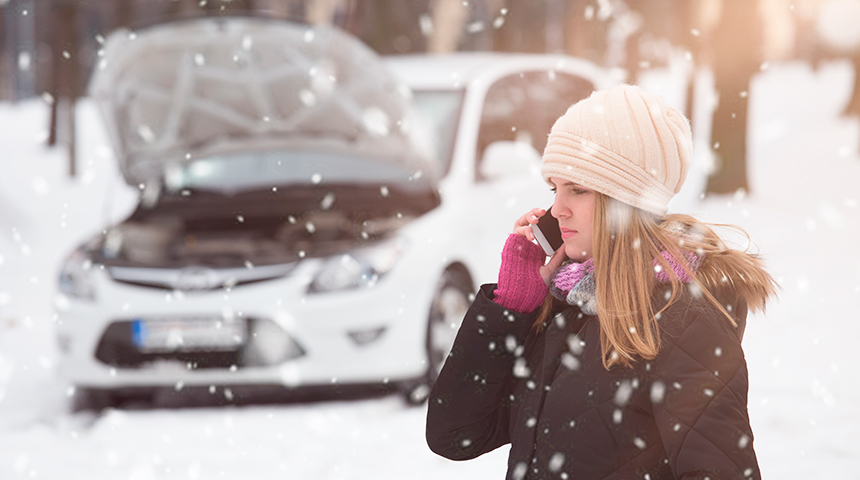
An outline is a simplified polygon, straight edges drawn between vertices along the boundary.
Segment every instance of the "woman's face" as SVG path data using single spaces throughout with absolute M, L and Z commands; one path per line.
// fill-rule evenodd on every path
M 582 262 L 592 257 L 592 235 L 594 204 L 596 195 L 594 191 L 575 183 L 551 176 L 550 181 L 554 186 L 555 198 L 551 211 L 552 215 L 558 219 L 560 229 L 566 255 L 574 261 Z

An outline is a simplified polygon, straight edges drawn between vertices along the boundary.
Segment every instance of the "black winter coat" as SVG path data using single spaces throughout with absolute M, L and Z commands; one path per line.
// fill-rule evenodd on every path
M 741 343 L 746 315 L 745 303 L 734 299 L 731 311 L 739 325 L 736 329 L 708 302 L 685 293 L 659 318 L 662 345 L 657 359 L 639 361 L 631 368 L 617 365 L 608 370 L 602 364 L 598 318 L 582 314 L 577 307 L 569 307 L 548 323 L 543 333 L 531 328 L 537 315 L 510 312 L 492 301 L 495 284 L 484 285 L 465 317 L 453 347 L 429 398 L 426 437 L 431 450 L 453 460 L 471 459 L 511 442 L 507 479 L 760 479 L 747 410 L 748 375 Z M 665 299 L 662 291 L 654 294 L 655 306 Z

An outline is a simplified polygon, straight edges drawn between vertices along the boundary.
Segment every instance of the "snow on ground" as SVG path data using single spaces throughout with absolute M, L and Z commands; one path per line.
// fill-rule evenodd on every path
M 334 479 L 395 478 L 503 478 L 507 447 L 470 462 L 450 462 L 430 453 L 423 442 L 424 407 L 408 407 L 395 395 L 355 400 L 240 407 L 131 410 L 109 410 L 100 416 L 67 413 L 67 387 L 55 379 L 56 350 L 52 339 L 52 296 L 58 265 L 74 245 L 109 222 L 121 218 L 134 206 L 135 190 L 124 185 L 90 106 L 80 109 L 80 174 L 70 180 L 62 153 L 44 148 L 47 108 L 37 100 L 17 105 L 0 104 L 0 143 L 4 150 L 0 166 L 0 478 L 99 479 L 295 478 Z M 852 73 L 847 63 L 824 64 L 817 72 L 802 63 L 772 65 L 756 79 L 751 91 L 750 176 L 753 194 L 693 200 L 686 196 L 672 207 L 710 221 L 743 225 L 782 284 L 780 299 L 769 306 L 768 313 L 750 318 L 744 342 L 751 378 L 749 403 L 757 453 L 766 479 L 860 479 L 860 443 L 855 432 L 860 425 L 860 388 L 856 372 L 855 339 L 860 336 L 857 310 L 860 305 L 860 169 L 858 121 L 838 117 L 848 97 Z

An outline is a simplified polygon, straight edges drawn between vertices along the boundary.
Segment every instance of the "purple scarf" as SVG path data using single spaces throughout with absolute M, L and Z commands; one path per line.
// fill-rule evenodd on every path
M 596 284 L 595 284 L 593 259 L 588 259 L 587 261 L 580 263 L 569 260 L 565 262 L 553 273 L 550 284 L 550 293 L 555 297 L 571 305 L 579 306 L 583 313 L 590 315 L 597 315 L 597 309 L 595 295 Z M 664 250 L 661 255 L 668 263 L 676 277 L 685 284 L 693 281 L 681 265 L 679 261 L 668 252 Z M 671 283 L 671 279 L 668 272 L 663 269 L 655 258 L 653 262 L 655 278 L 661 284 Z M 701 258 L 693 252 L 684 250 L 684 255 L 688 268 L 695 273 L 701 263 Z

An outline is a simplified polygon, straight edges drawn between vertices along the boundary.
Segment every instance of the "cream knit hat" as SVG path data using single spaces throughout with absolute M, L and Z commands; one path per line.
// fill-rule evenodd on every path
M 658 96 L 631 85 L 620 85 L 610 89 L 595 92 L 589 97 L 574 104 L 553 125 L 543 156 L 541 175 L 549 184 L 551 176 L 571 181 L 638 208 L 660 215 L 665 215 L 669 201 L 680 189 L 686 177 L 692 149 L 692 136 L 688 120 L 677 110 L 666 105 Z

